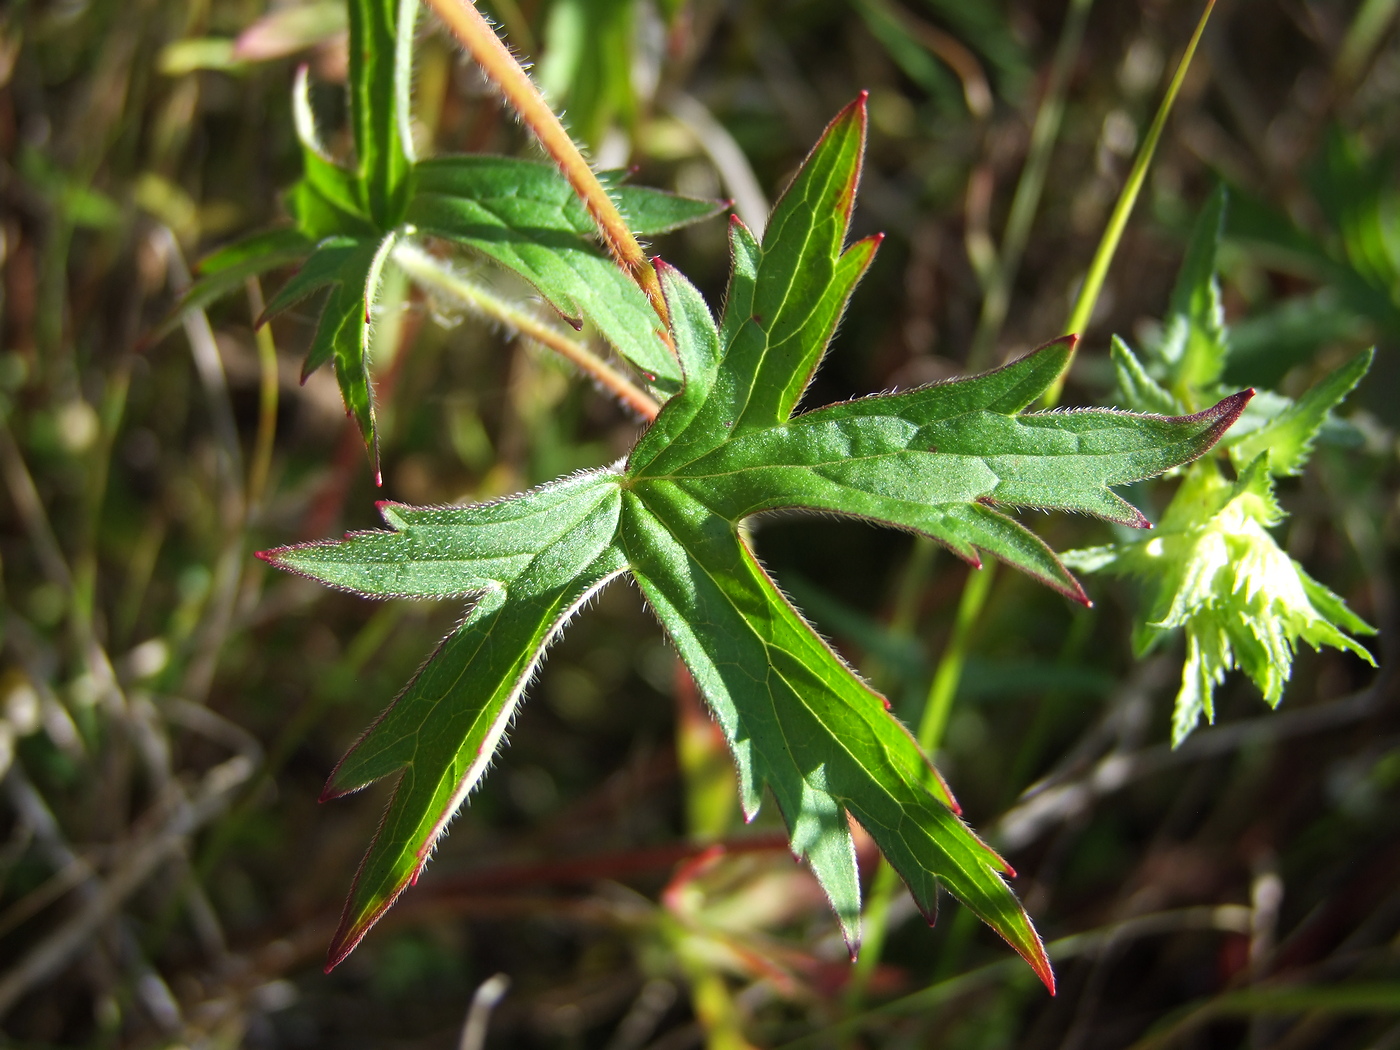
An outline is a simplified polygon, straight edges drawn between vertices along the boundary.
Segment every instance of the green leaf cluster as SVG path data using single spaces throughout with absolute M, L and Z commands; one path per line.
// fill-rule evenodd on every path
M 256 233 L 209 256 L 179 309 L 200 308 L 254 276 L 299 262 L 299 269 L 268 302 L 260 324 L 316 294 L 322 297 L 319 319 L 305 361 L 302 378 L 329 362 L 333 366 L 345 402 L 377 464 L 376 420 L 368 352 L 384 271 L 396 242 L 405 237 L 431 237 L 467 250 L 521 276 L 576 328 L 586 320 L 664 396 L 677 390 L 681 375 L 661 335 L 661 324 L 643 292 L 596 243 L 594 224 L 562 175 L 549 163 L 487 155 L 453 155 L 417 160 L 413 153 L 410 114 L 411 50 L 418 0 L 350 0 L 348 111 L 354 155 L 338 160 L 321 142 L 305 69 L 297 75 L 292 107 L 302 150 L 303 175 L 284 197 L 292 225 Z M 634 234 L 654 236 L 718 214 L 724 205 L 623 184 L 619 172 L 601 176 Z
M 988 552 L 1081 602 L 1084 592 L 1052 551 L 1009 512 L 1022 507 L 1076 511 L 1130 525 L 1145 523 L 1110 487 L 1159 474 L 1205 453 L 1239 415 L 1250 395 L 1235 394 L 1200 412 L 1171 417 L 1100 409 L 1026 413 L 1067 364 L 1073 340 L 1057 341 L 1003 368 L 969 379 L 796 411 L 853 290 L 877 251 L 878 236 L 845 245 L 863 155 L 866 116 L 863 96 L 834 119 L 775 208 L 761 243 L 737 219 L 731 222 L 732 272 L 723 311 L 717 320 L 697 290 L 674 268 L 656 263 L 684 382 L 624 461 L 493 503 L 454 507 L 380 506 L 389 530 L 266 552 L 274 565 L 368 596 L 473 597 L 471 610 L 402 693 L 337 767 L 325 789 L 328 798 L 397 776 L 385 819 L 357 875 L 330 953 L 334 966 L 417 876 L 457 808 L 479 783 L 551 639 L 594 594 L 620 576 L 634 580 L 718 719 L 738 766 L 744 812 L 752 819 L 768 789 L 788 826 L 793 853 L 807 860 L 830 900 L 853 952 L 860 936 L 860 889 L 849 820 L 867 829 L 932 920 L 940 884 L 998 932 L 1051 984 L 1042 942 L 1004 879 L 1011 869 L 961 821 L 953 796 L 889 706 L 822 639 L 761 566 L 740 526 L 745 519 L 769 511 L 804 510 L 852 516 L 932 537 L 974 565 Z
M 1154 534 L 1066 554 L 1065 562 L 1080 570 L 1109 572 L 1144 580 L 1148 591 L 1135 636 L 1135 649 L 1145 652 L 1179 629 L 1185 633 L 1186 657 L 1173 717 L 1173 745 L 1179 745 L 1204 717 L 1213 722 L 1215 691 L 1231 669 L 1244 670 L 1272 707 L 1280 704 L 1298 641 L 1351 651 L 1374 665 L 1370 653 L 1351 636 L 1375 632 L 1333 592 L 1315 580 L 1278 546 L 1270 531 L 1286 517 L 1275 497 L 1275 478 L 1300 474 L 1325 426 L 1338 424 L 1331 414 L 1368 371 L 1374 352 L 1366 351 L 1324 377 L 1297 400 L 1269 392 L 1260 393 L 1220 444 L 1236 473 L 1232 482 L 1214 456 L 1190 466 Z M 1120 394 L 1133 407 L 1156 412 L 1186 411 L 1218 394 L 1229 363 L 1230 333 L 1224 322 L 1215 260 L 1225 222 L 1226 194 L 1222 187 L 1213 194 L 1196 225 L 1160 338 L 1141 358 L 1116 336 L 1111 349 Z

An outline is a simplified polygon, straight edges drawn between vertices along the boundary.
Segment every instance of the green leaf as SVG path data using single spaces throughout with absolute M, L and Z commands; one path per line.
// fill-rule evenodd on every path
M 323 241 L 300 268 L 268 302 L 259 325 L 323 289 L 330 288 L 302 369 L 302 380 L 324 364 L 332 361 L 347 411 L 356 421 L 378 472 L 377 436 L 369 364 L 370 323 L 381 271 L 397 235 L 391 234 L 380 241 L 337 236 Z
M 628 185 L 625 181 L 632 173 L 624 168 L 597 173 L 598 177 L 617 205 L 630 230 L 639 237 L 668 233 L 717 216 L 728 208 L 729 201 L 695 198 L 653 188 Z M 590 218 L 586 227 L 578 232 L 592 234 L 595 228 Z
M 349 0 L 349 71 L 351 127 L 354 141 L 361 207 L 381 231 L 399 224 L 407 198 L 407 186 L 412 165 L 400 127 L 408 105 L 403 97 L 408 87 L 407 65 L 417 7 L 417 0 Z
M 1154 380 L 1133 352 L 1121 338 L 1115 335 L 1111 337 L 1110 355 L 1115 368 L 1118 390 L 1132 409 L 1166 414 L 1183 411 L 1180 402 Z
M 335 236 L 373 236 L 376 229 L 373 219 L 365 210 L 360 176 L 337 164 L 321 141 L 311 101 L 309 71 L 304 65 L 297 72 L 292 93 L 294 125 L 302 148 L 303 176 L 290 190 L 287 197 L 288 208 L 302 233 L 313 241 Z
M 866 119 L 863 96 L 833 121 L 775 210 L 761 244 L 737 221 L 730 224 L 734 266 L 721 327 L 698 291 L 675 269 L 656 263 L 685 380 L 624 463 L 491 504 L 425 509 L 381 505 L 391 530 L 264 553 L 274 564 L 362 594 L 478 598 L 467 618 L 331 775 L 328 797 L 394 774 L 399 777 L 386 818 L 360 869 L 330 955 L 334 966 L 420 870 L 438 837 L 487 764 L 544 648 L 578 606 L 613 577 L 629 572 L 678 650 L 726 734 L 739 768 L 743 808 L 752 818 L 769 788 L 789 828 L 794 853 L 807 860 L 830 900 L 853 952 L 859 939 L 860 888 L 848 818 L 860 821 L 904 878 L 925 915 L 933 919 L 940 883 L 1005 938 L 1051 988 L 1054 982 L 1039 937 L 1006 883 L 1009 867 L 963 823 L 949 791 L 887 703 L 827 646 L 758 563 L 739 526 L 755 512 L 799 508 L 866 518 L 933 536 L 973 562 L 989 550 L 1080 601 L 1084 594 L 1047 546 L 999 507 L 1062 508 L 1143 525 L 1141 515 L 1108 489 L 1161 471 L 1204 453 L 1238 414 L 1250 394 L 1238 394 L 1201 413 L 1177 418 L 1102 410 L 1023 412 L 1064 369 L 1072 341 L 1057 341 L 999 370 L 969 379 L 793 413 L 879 238 L 844 245 L 862 154 Z
M 567 231 L 589 237 L 596 235 L 596 225 L 576 193 L 554 165 L 543 162 L 485 154 L 443 156 L 419 162 L 415 167 L 418 192 L 470 198 L 485 201 L 520 200 L 528 210 L 510 212 L 512 218 L 524 216 L 523 227 Z M 648 236 L 669 232 L 714 217 L 726 209 L 727 202 L 693 198 L 652 188 L 626 185 L 627 170 L 600 171 L 598 177 L 635 235 Z
M 241 284 L 246 277 L 256 275 L 309 254 L 314 245 L 293 228 L 275 228 L 257 232 L 234 242 L 205 256 L 196 266 L 196 273 L 202 280 L 231 279 L 231 274 L 237 274 L 236 280 Z
M 1188 392 L 1215 384 L 1223 371 L 1227 350 L 1223 310 L 1216 270 L 1216 258 L 1223 231 L 1226 205 L 1226 191 L 1222 184 L 1215 189 L 1197 220 L 1171 300 L 1168 321 L 1169 337 L 1162 350 L 1172 372 L 1171 389 L 1179 401 L 1189 404 L 1191 400 Z M 1176 326 L 1175 339 L 1171 335 L 1174 322 Z
M 1241 468 L 1268 452 L 1270 471 L 1276 475 L 1298 475 L 1311 454 L 1314 440 L 1332 411 L 1356 386 L 1369 370 L 1374 358 L 1374 348 L 1370 348 L 1335 370 L 1315 385 L 1301 398 L 1282 411 L 1264 426 L 1249 432 L 1228 446 L 1232 460 Z
M 661 337 L 659 320 L 642 291 L 622 269 L 587 237 L 595 228 L 567 182 L 548 166 L 493 157 L 446 157 L 418 163 L 416 191 L 408 210 L 407 220 L 422 232 L 449 239 L 474 250 L 524 277 L 575 326 L 586 316 L 621 355 L 673 392 L 680 378 L 678 367 Z
M 337 236 L 374 237 L 377 231 L 375 225 L 357 210 L 348 210 L 327 194 L 308 176 L 297 182 L 287 191 L 284 202 L 297 227 L 308 240 L 314 242 Z M 317 162 L 324 168 L 331 167 L 323 162 Z M 318 163 L 310 163 L 307 167 L 315 167 Z
M 1203 718 L 1214 721 L 1214 692 L 1232 668 L 1246 671 L 1272 707 L 1280 702 L 1298 640 L 1345 649 L 1371 660 L 1368 652 L 1346 634 L 1373 633 L 1344 603 L 1280 550 L 1268 531 L 1285 517 L 1274 496 L 1272 476 L 1298 474 L 1333 410 L 1369 370 L 1374 351 L 1365 352 L 1324 378 L 1297 402 L 1266 390 L 1254 399 L 1223 443 L 1240 474 L 1232 485 L 1211 460 L 1195 463 L 1186 473 L 1154 537 L 1068 553 L 1063 560 L 1074 569 L 1133 576 L 1147 582 L 1148 600 L 1134 631 L 1135 648 L 1143 652 L 1179 628 L 1185 633 L 1186 656 L 1173 719 L 1173 744 L 1180 744 Z M 1168 409 L 1175 404 L 1194 404 L 1214 395 L 1232 339 L 1223 322 L 1215 264 L 1224 219 L 1225 193 L 1218 187 L 1198 220 L 1176 288 L 1156 363 L 1171 379 L 1168 393 L 1121 340 L 1114 338 L 1112 353 L 1120 389 L 1135 406 Z M 1298 250 L 1303 235 L 1284 231 Z M 1246 202 L 1246 223 L 1259 221 Z

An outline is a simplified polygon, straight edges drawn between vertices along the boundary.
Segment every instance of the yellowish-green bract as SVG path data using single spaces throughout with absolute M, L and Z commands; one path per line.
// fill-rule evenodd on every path
M 1374 353 L 1367 350 L 1324 377 L 1296 401 L 1268 392 L 1257 398 L 1221 444 L 1238 476 L 1232 482 L 1213 457 L 1203 458 L 1189 468 L 1153 536 L 1065 554 L 1065 562 L 1078 569 L 1130 576 L 1145 582 L 1149 595 L 1135 634 L 1135 647 L 1142 654 L 1179 630 L 1184 634 L 1186 654 L 1173 715 L 1172 744 L 1179 745 L 1204 718 L 1214 721 L 1214 693 L 1231 669 L 1245 670 L 1271 707 L 1280 704 L 1298 642 L 1350 651 L 1374 666 L 1372 655 L 1351 636 L 1375 631 L 1280 548 L 1270 532 L 1285 516 L 1275 497 L 1275 477 L 1300 474 L 1335 406 L 1366 376 Z M 1183 411 L 1218 394 L 1229 352 L 1229 332 L 1224 322 L 1214 265 L 1227 203 L 1223 188 L 1213 195 L 1199 220 L 1181 272 L 1161 339 L 1145 363 L 1116 336 L 1112 349 L 1121 395 L 1134 407 L 1166 412 Z

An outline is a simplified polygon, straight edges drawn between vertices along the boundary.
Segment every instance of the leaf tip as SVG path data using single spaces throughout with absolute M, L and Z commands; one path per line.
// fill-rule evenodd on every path
M 849 960 L 852 965 L 856 965 L 858 958 L 861 945 L 861 940 L 860 936 L 852 937 L 847 934 L 843 923 L 842 932 L 848 950 Z
M 935 887 L 935 892 L 929 896 L 927 901 L 923 900 L 920 894 L 911 894 L 918 910 L 929 928 L 933 928 L 937 925 L 938 914 L 937 891 Z
M 1039 953 L 1038 958 L 1034 960 L 1027 957 L 1027 961 L 1036 975 L 1043 983 L 1051 997 L 1055 997 L 1057 993 L 1056 980 L 1047 955 L 1042 948 Z
M 1130 506 L 1133 516 L 1122 523 L 1129 527 L 1148 530 L 1154 527 L 1151 521 L 1137 508 Z
M 1239 417 L 1243 410 L 1256 393 L 1256 388 L 1250 387 L 1224 399 L 1207 412 L 1218 412 L 1222 419 L 1229 420 L 1225 424 L 1226 428 L 1233 423 Z
M 360 875 L 358 874 L 338 927 L 329 945 L 324 972 L 329 973 L 350 955 L 373 927 L 393 905 L 406 888 L 414 883 L 426 865 L 426 854 L 421 854 L 413 871 L 398 882 L 391 891 L 377 900 L 372 907 L 359 909 L 359 918 L 353 918 Z
M 346 928 L 344 921 L 336 932 L 328 949 L 326 962 L 322 973 L 329 974 L 353 952 L 373 924 L 374 918 L 366 922 L 358 923 Z

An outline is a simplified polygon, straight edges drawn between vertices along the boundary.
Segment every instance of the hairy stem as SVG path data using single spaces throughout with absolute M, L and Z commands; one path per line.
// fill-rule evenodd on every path
M 394 261 L 413 279 L 426 288 L 441 293 L 535 341 L 564 357 L 645 420 L 654 420 L 661 409 L 656 401 L 619 371 L 598 357 L 582 344 L 504 301 L 411 243 L 401 242 L 393 251 Z
M 579 149 L 530 77 L 470 0 L 426 0 L 486 74 L 501 90 L 506 100 L 524 124 L 532 130 L 547 153 L 554 159 L 594 220 L 605 244 L 619 264 L 645 292 L 665 327 L 669 330 L 669 316 L 658 280 L 642 248 Z

